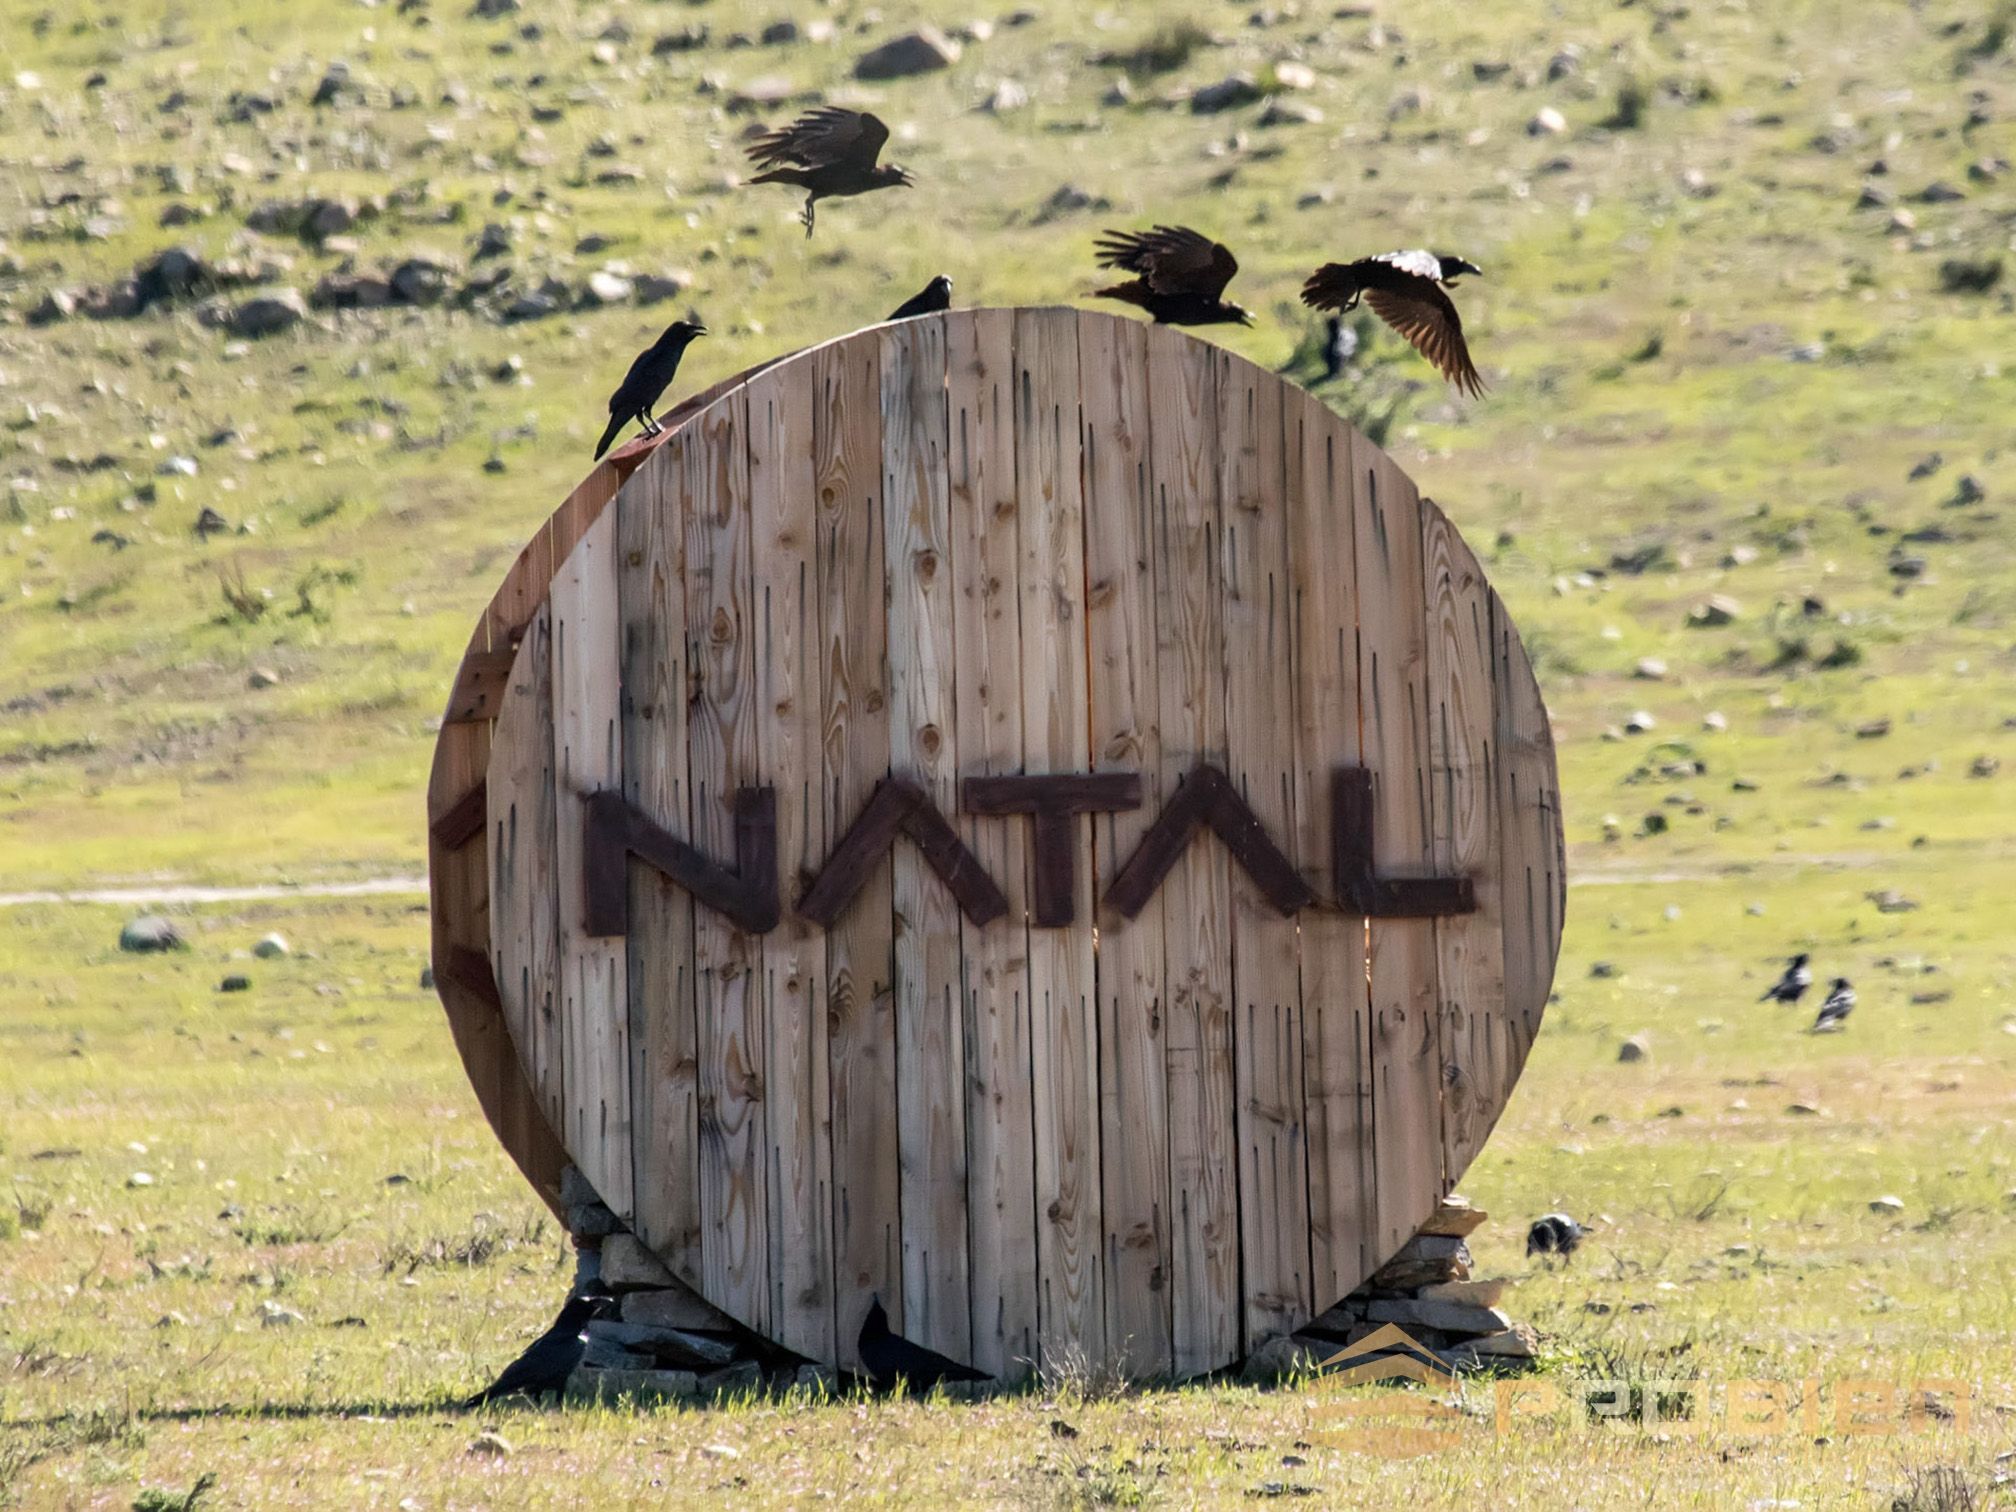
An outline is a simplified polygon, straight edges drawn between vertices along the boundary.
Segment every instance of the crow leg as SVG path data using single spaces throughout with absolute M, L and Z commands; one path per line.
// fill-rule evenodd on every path
M 661 432 L 662 427 L 656 418 L 648 413 L 644 413 L 639 417 L 647 435 L 656 435 Z
M 814 230 L 815 218 L 816 195 L 808 195 L 801 217 L 808 239 L 812 236 Z

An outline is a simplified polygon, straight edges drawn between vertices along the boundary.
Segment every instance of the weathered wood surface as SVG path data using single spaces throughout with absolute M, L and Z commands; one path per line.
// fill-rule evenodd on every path
M 1306 394 L 1193 337 L 1095 313 L 963 311 L 861 333 L 723 384 L 591 473 L 517 561 L 474 640 L 430 787 L 438 960 L 485 969 L 441 974 L 443 998 L 485 1113 L 550 1202 L 567 1158 L 708 1301 L 795 1351 L 847 1366 L 871 1296 L 902 1334 L 1006 1378 L 1049 1360 L 1154 1377 L 1213 1370 L 1331 1305 L 1409 1236 L 1482 1145 L 1536 1033 L 1558 947 L 1563 893 L 1558 788 L 1544 707 L 1511 621 L 1452 526 L 1380 452 Z M 585 800 L 605 788 L 721 866 L 736 866 L 735 789 L 774 787 L 782 919 L 766 933 L 744 931 L 632 857 L 627 938 L 583 930 Z M 1369 771 L 1379 875 L 1468 877 L 1476 912 L 1367 921 L 1339 907 L 1331 796 L 1339 767 Z M 1137 774 L 1142 804 L 1046 822 L 1044 891 L 1033 874 L 1038 829 L 1010 786 L 976 789 L 991 815 L 962 810 L 960 778 Z M 1131 918 L 1106 892 L 1156 820 L 1190 785 L 1251 810 L 1261 833 L 1199 823 Z M 911 805 L 860 860 L 829 928 L 794 906 L 885 780 Z M 938 813 L 1008 904 L 1005 917 L 961 911 Z M 1294 875 L 1248 872 L 1259 839 Z

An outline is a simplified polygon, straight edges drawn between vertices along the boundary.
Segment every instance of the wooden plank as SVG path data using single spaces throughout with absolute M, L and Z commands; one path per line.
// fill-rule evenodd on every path
M 1016 446 L 1024 766 L 1030 772 L 1082 771 L 1089 749 L 1084 601 L 1083 497 L 1080 450 L 1078 316 L 1067 309 L 1015 312 Z M 1105 1342 L 1101 1239 L 1097 1021 L 1090 931 L 1031 930 L 1029 941 L 1040 1357 L 1051 1364 L 1100 1356 Z M 1077 826 L 1077 918 L 1091 918 L 1091 824 Z
M 886 587 L 880 494 L 880 344 L 850 343 L 813 354 L 818 395 L 813 424 L 820 530 L 822 744 L 828 834 L 843 834 L 891 766 L 886 691 Z M 885 859 L 827 938 L 836 1336 L 840 1366 L 858 1367 L 858 1335 L 872 1296 L 880 1296 L 895 1331 L 902 1332 L 896 1060 L 891 973 L 893 930 L 890 863 Z
M 628 868 L 630 923 L 627 986 L 632 1055 L 634 1229 L 689 1286 L 701 1284 L 703 1243 L 699 1179 L 699 1039 L 693 965 L 695 904 L 690 894 L 654 868 L 633 863 Z M 626 484 L 618 501 L 618 592 L 623 678 L 624 796 L 672 834 L 691 834 L 687 752 L 691 676 L 686 629 L 684 483 L 693 436 L 674 436 L 651 454 Z
M 1439 507 L 1423 498 L 1420 511 L 1427 604 L 1431 804 L 1437 873 L 1471 878 L 1477 911 L 1435 920 L 1441 1019 L 1444 1172 L 1452 1187 L 1481 1147 L 1504 1104 L 1499 1092 L 1508 1091 L 1504 956 L 1497 859 L 1501 841 L 1495 712 L 1501 700 L 1495 684 L 1489 583 L 1476 559 Z
M 626 1222 L 633 1214 L 629 1065 L 628 978 L 625 941 L 588 935 L 582 858 L 586 795 L 622 784 L 618 595 L 615 516 L 604 514 L 588 529 L 562 562 L 550 590 L 557 877 L 564 1140 L 569 1152 L 609 1207 Z
M 1427 723 L 1427 616 L 1417 495 L 1412 484 L 1380 449 L 1353 435 L 1353 457 L 1360 491 L 1355 519 L 1361 656 L 1360 675 L 1364 759 L 1373 779 L 1375 852 L 1381 872 L 1426 874 L 1433 864 Z M 1433 920 L 1375 918 L 1370 924 L 1370 986 L 1376 1074 L 1373 1108 L 1377 1195 L 1376 1234 L 1382 1259 L 1411 1238 L 1444 1191 L 1441 1155 L 1439 986 Z
M 893 857 L 894 993 L 898 1054 L 904 1336 L 962 1362 L 972 1354 L 972 1327 L 967 1252 L 963 1013 L 960 997 L 961 922 L 957 905 L 914 847 L 901 846 Z M 956 812 L 959 762 L 955 714 L 954 586 L 949 534 L 944 320 L 934 317 L 896 323 L 880 332 L 884 534 L 888 575 L 888 707 L 892 769 L 915 780 L 943 814 Z
M 740 786 L 762 784 L 746 392 L 738 389 L 692 421 L 681 448 L 686 544 L 686 632 L 694 681 L 687 745 L 693 844 L 716 858 L 735 853 L 733 796 Z M 703 1296 L 732 1317 L 763 1333 L 771 1327 L 767 1124 L 763 1078 L 766 1065 L 763 941 L 710 910 L 694 909 L 694 983 L 699 1032 L 699 1172 Z
M 1525 1061 L 1548 999 L 1565 921 L 1565 863 L 1560 789 L 1553 741 L 1545 704 L 1528 658 L 1503 604 L 1493 595 L 1491 606 L 1498 701 L 1494 716 L 1499 757 L 1500 889 L 1504 939 L 1506 1042 L 1495 1101 L 1501 1108 Z
M 1342 420 L 1308 395 L 1290 394 L 1284 416 L 1301 466 L 1288 472 L 1285 508 L 1288 523 L 1292 613 L 1290 652 L 1295 670 L 1294 809 L 1299 867 L 1326 901 L 1340 895 L 1331 860 L 1329 795 L 1333 767 L 1360 761 L 1355 515 L 1350 432 Z M 1372 1078 L 1365 921 L 1328 903 L 1300 915 L 1300 965 L 1309 1161 L 1312 1313 L 1327 1308 L 1354 1289 L 1386 1256 L 1372 1254 L 1375 1207 L 1371 1109 Z
M 1094 827 L 1095 889 L 1104 890 L 1114 869 L 1132 853 L 1168 794 L 1160 756 L 1155 619 L 1154 512 L 1148 469 L 1150 438 L 1146 327 L 1130 321 L 1086 318 L 1079 324 L 1079 357 L 1082 376 L 1090 747 L 1093 769 L 1140 774 L 1142 807 L 1101 816 Z M 1101 934 L 1096 963 L 1100 1059 L 1102 1245 L 1108 1290 L 1107 1355 L 1136 1378 L 1163 1378 L 1172 1370 L 1167 1077 L 1164 1038 L 1164 924 L 1162 894 L 1155 893 L 1136 917 L 1122 921 L 1103 905 L 1096 916 Z
M 1036 1358 L 1035 1225 L 1025 878 L 1027 837 L 1023 825 L 959 816 L 963 838 L 1010 897 L 1010 916 L 983 927 L 961 923 L 965 1013 L 968 1213 L 973 1366 L 1007 1380 L 1024 1375 Z M 1019 542 L 1014 440 L 1013 317 L 1005 310 L 962 312 L 946 320 L 949 516 L 954 593 L 955 703 L 962 773 L 1011 774 L 1022 767 L 1023 724 L 1020 701 Z
M 1173 1369 L 1179 1377 L 1217 1368 L 1241 1353 L 1231 1003 L 1229 858 L 1221 844 L 1190 845 L 1163 884 L 1167 1017 L 1165 1029 L 1169 1142 Z M 1182 776 L 1199 762 L 1224 763 L 1223 639 L 1217 565 L 1218 413 L 1210 347 L 1166 327 L 1148 332 L 1148 385 L 1154 421 L 1149 445 L 1156 556 L 1155 619 L 1160 768 L 1165 802 Z
M 1290 561 L 1282 385 L 1278 379 L 1229 352 L 1214 354 L 1219 445 L 1219 519 L 1228 777 L 1291 864 L 1299 858 L 1292 774 L 1295 730 L 1290 607 Z M 1292 1330 L 1311 1316 L 1301 1003 L 1297 924 L 1263 894 L 1242 868 L 1230 871 L 1241 1282 L 1246 1350 Z
M 444 723 L 495 720 L 499 715 L 504 693 L 513 668 L 514 656 L 512 648 L 507 645 L 484 653 L 473 653 L 465 658 L 459 669 L 444 718 Z
M 818 867 L 829 847 L 821 763 L 820 596 L 814 440 L 814 374 L 803 364 L 756 378 L 749 386 L 749 481 L 758 636 L 758 737 L 767 779 L 777 787 L 778 865 L 788 899 L 791 880 Z M 772 1338 L 819 1361 L 833 1358 L 834 1336 L 826 969 L 824 931 L 789 910 L 763 942 L 767 1016 L 765 1089 L 772 1165 L 769 1174 Z

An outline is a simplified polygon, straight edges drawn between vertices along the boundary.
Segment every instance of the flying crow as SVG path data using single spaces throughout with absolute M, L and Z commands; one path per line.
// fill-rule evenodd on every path
M 1578 1221 L 1563 1213 L 1555 1213 L 1544 1216 L 1533 1223 L 1528 1233 L 1526 1251 L 1528 1257 L 1538 1254 L 1558 1254 L 1565 1257 L 1573 1254 L 1582 1240 L 1583 1231 Z
M 857 1341 L 861 1360 L 877 1390 L 892 1390 L 899 1381 L 906 1381 L 912 1391 L 926 1391 L 940 1383 L 985 1381 L 990 1377 L 891 1332 L 886 1312 L 876 1295 L 865 1318 Z
M 1760 1002 L 1775 1002 L 1795 1006 L 1812 984 L 1812 976 L 1808 964 L 1810 958 L 1807 953 L 1799 953 L 1791 958 L 1779 980 L 1760 998 Z
M 634 418 L 642 423 L 647 435 L 657 434 L 661 427 L 651 413 L 663 393 L 672 381 L 685 351 L 692 340 L 708 333 L 702 324 L 681 320 L 669 325 L 656 342 L 637 357 L 609 401 L 610 422 L 594 453 L 597 461 L 607 452 L 624 425 Z
M 535 1400 L 548 1392 L 560 1392 L 585 1353 L 587 1326 L 592 1319 L 612 1315 L 617 1299 L 605 1293 L 583 1293 L 569 1298 L 553 1325 L 498 1377 L 491 1386 L 467 1399 L 463 1405 L 468 1410 L 519 1395 Z
M 953 283 L 949 277 L 941 274 L 935 277 L 918 293 L 907 300 L 886 318 L 891 322 L 928 314 L 946 311 L 951 307 Z
M 910 174 L 899 166 L 878 164 L 877 159 L 889 137 L 889 127 L 875 115 L 829 105 L 809 111 L 787 126 L 761 134 L 750 146 L 747 153 L 761 171 L 751 183 L 783 183 L 804 189 L 808 194 L 801 218 L 809 238 L 814 228 L 816 202 L 822 198 L 850 197 L 886 187 L 909 186 L 914 182 Z
M 1100 265 L 1135 273 L 1135 279 L 1096 290 L 1093 295 L 1131 303 L 1147 311 L 1156 323 L 1176 325 L 1253 324 L 1251 312 L 1222 299 L 1223 292 L 1239 268 L 1229 248 L 1187 227 L 1158 226 L 1144 233 L 1104 232 L 1095 244 Z
M 1403 336 L 1459 390 L 1478 398 L 1485 388 L 1470 356 L 1457 310 L 1445 291 L 1462 274 L 1481 276 L 1481 270 L 1464 259 L 1412 250 L 1382 254 L 1348 263 L 1327 263 L 1310 276 L 1301 292 L 1304 303 L 1318 309 L 1346 312 L 1357 307 L 1361 296 L 1381 319 Z
M 1845 1026 L 1845 1021 L 1856 1005 L 1857 997 L 1848 978 L 1836 977 L 1810 1031 L 1816 1033 L 1840 1032 Z

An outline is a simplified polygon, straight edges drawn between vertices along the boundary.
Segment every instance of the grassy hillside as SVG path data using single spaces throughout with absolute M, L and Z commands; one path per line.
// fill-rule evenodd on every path
M 712 1417 L 507 1424 L 522 1452 L 495 1463 L 463 1454 L 475 1426 L 425 1411 L 493 1366 L 563 1286 L 559 1248 L 480 1123 L 419 973 L 426 922 L 405 900 L 184 909 L 195 950 L 162 963 L 119 956 L 109 909 L 0 909 L 0 1308 L 0 1484 L 30 1505 L 112 1505 L 217 1468 L 228 1505 L 557 1504 L 579 1473 L 627 1505 L 679 1488 L 920 1501 L 941 1472 L 971 1502 L 1243 1501 L 1271 1482 L 1461 1506 L 1487 1481 L 1506 1504 L 1885 1505 L 1949 1463 L 1986 1499 L 2009 1436 L 2016 956 L 2004 919 L 2016 868 L 2015 450 L 2016 12 L 1949 0 L 1902 7 L 1810 0 L 1492 6 L 1146 3 L 957 12 L 902 3 L 795 11 L 796 40 L 762 40 L 786 9 L 724 0 L 543 4 L 482 18 L 462 0 L 101 0 L 7 14 L 0 59 L 0 893 L 130 881 L 314 881 L 418 872 L 430 731 L 472 620 L 521 542 L 585 469 L 607 394 L 640 344 L 689 308 L 709 321 L 678 392 L 877 318 L 940 270 L 968 304 L 1082 300 L 1100 226 L 1188 220 L 1232 244 L 1257 329 L 1211 334 L 1269 366 L 1289 365 L 1311 332 L 1294 290 L 1320 259 L 1427 243 L 1484 265 L 1459 296 L 1490 396 L 1458 402 L 1383 330 L 1326 399 L 1364 418 L 1473 541 L 1520 619 L 1558 725 L 1574 879 L 1559 998 L 1511 1111 L 1464 1188 L 1500 1216 L 1479 1248 L 1485 1270 L 1520 1274 L 1523 1220 L 1560 1204 L 1601 1223 L 1586 1264 L 1532 1275 L 1512 1296 L 1565 1371 L 1973 1375 L 1982 1391 L 1974 1436 L 1738 1449 L 1570 1434 L 1475 1442 L 1424 1470 L 1311 1449 L 1305 1403 L 1230 1389 L 958 1407 L 757 1407 Z M 789 192 L 741 187 L 743 134 L 815 99 L 873 102 L 920 187 L 825 209 L 808 243 Z M 217 324 L 251 298 L 419 261 L 436 303 L 328 310 L 258 340 Z M 1754 1001 L 1784 953 L 1804 947 L 1863 990 L 1849 1034 L 1817 1041 Z M 136 265 L 183 246 L 244 285 L 102 320 Z M 862 85 L 854 59 L 927 17 L 966 40 L 951 69 Z M 213 992 L 228 960 L 276 925 L 302 948 L 238 999 Z M 1200 115 L 1187 94 L 1239 71 L 1275 97 Z M 317 243 L 273 206 L 335 200 L 357 221 Z M 387 1419 L 197 1417 L 271 1401 Z M 258 1303 L 277 1298 L 311 1326 L 263 1329 Z M 1651 1060 L 1617 1066 L 1618 1039 L 1643 1031 Z

